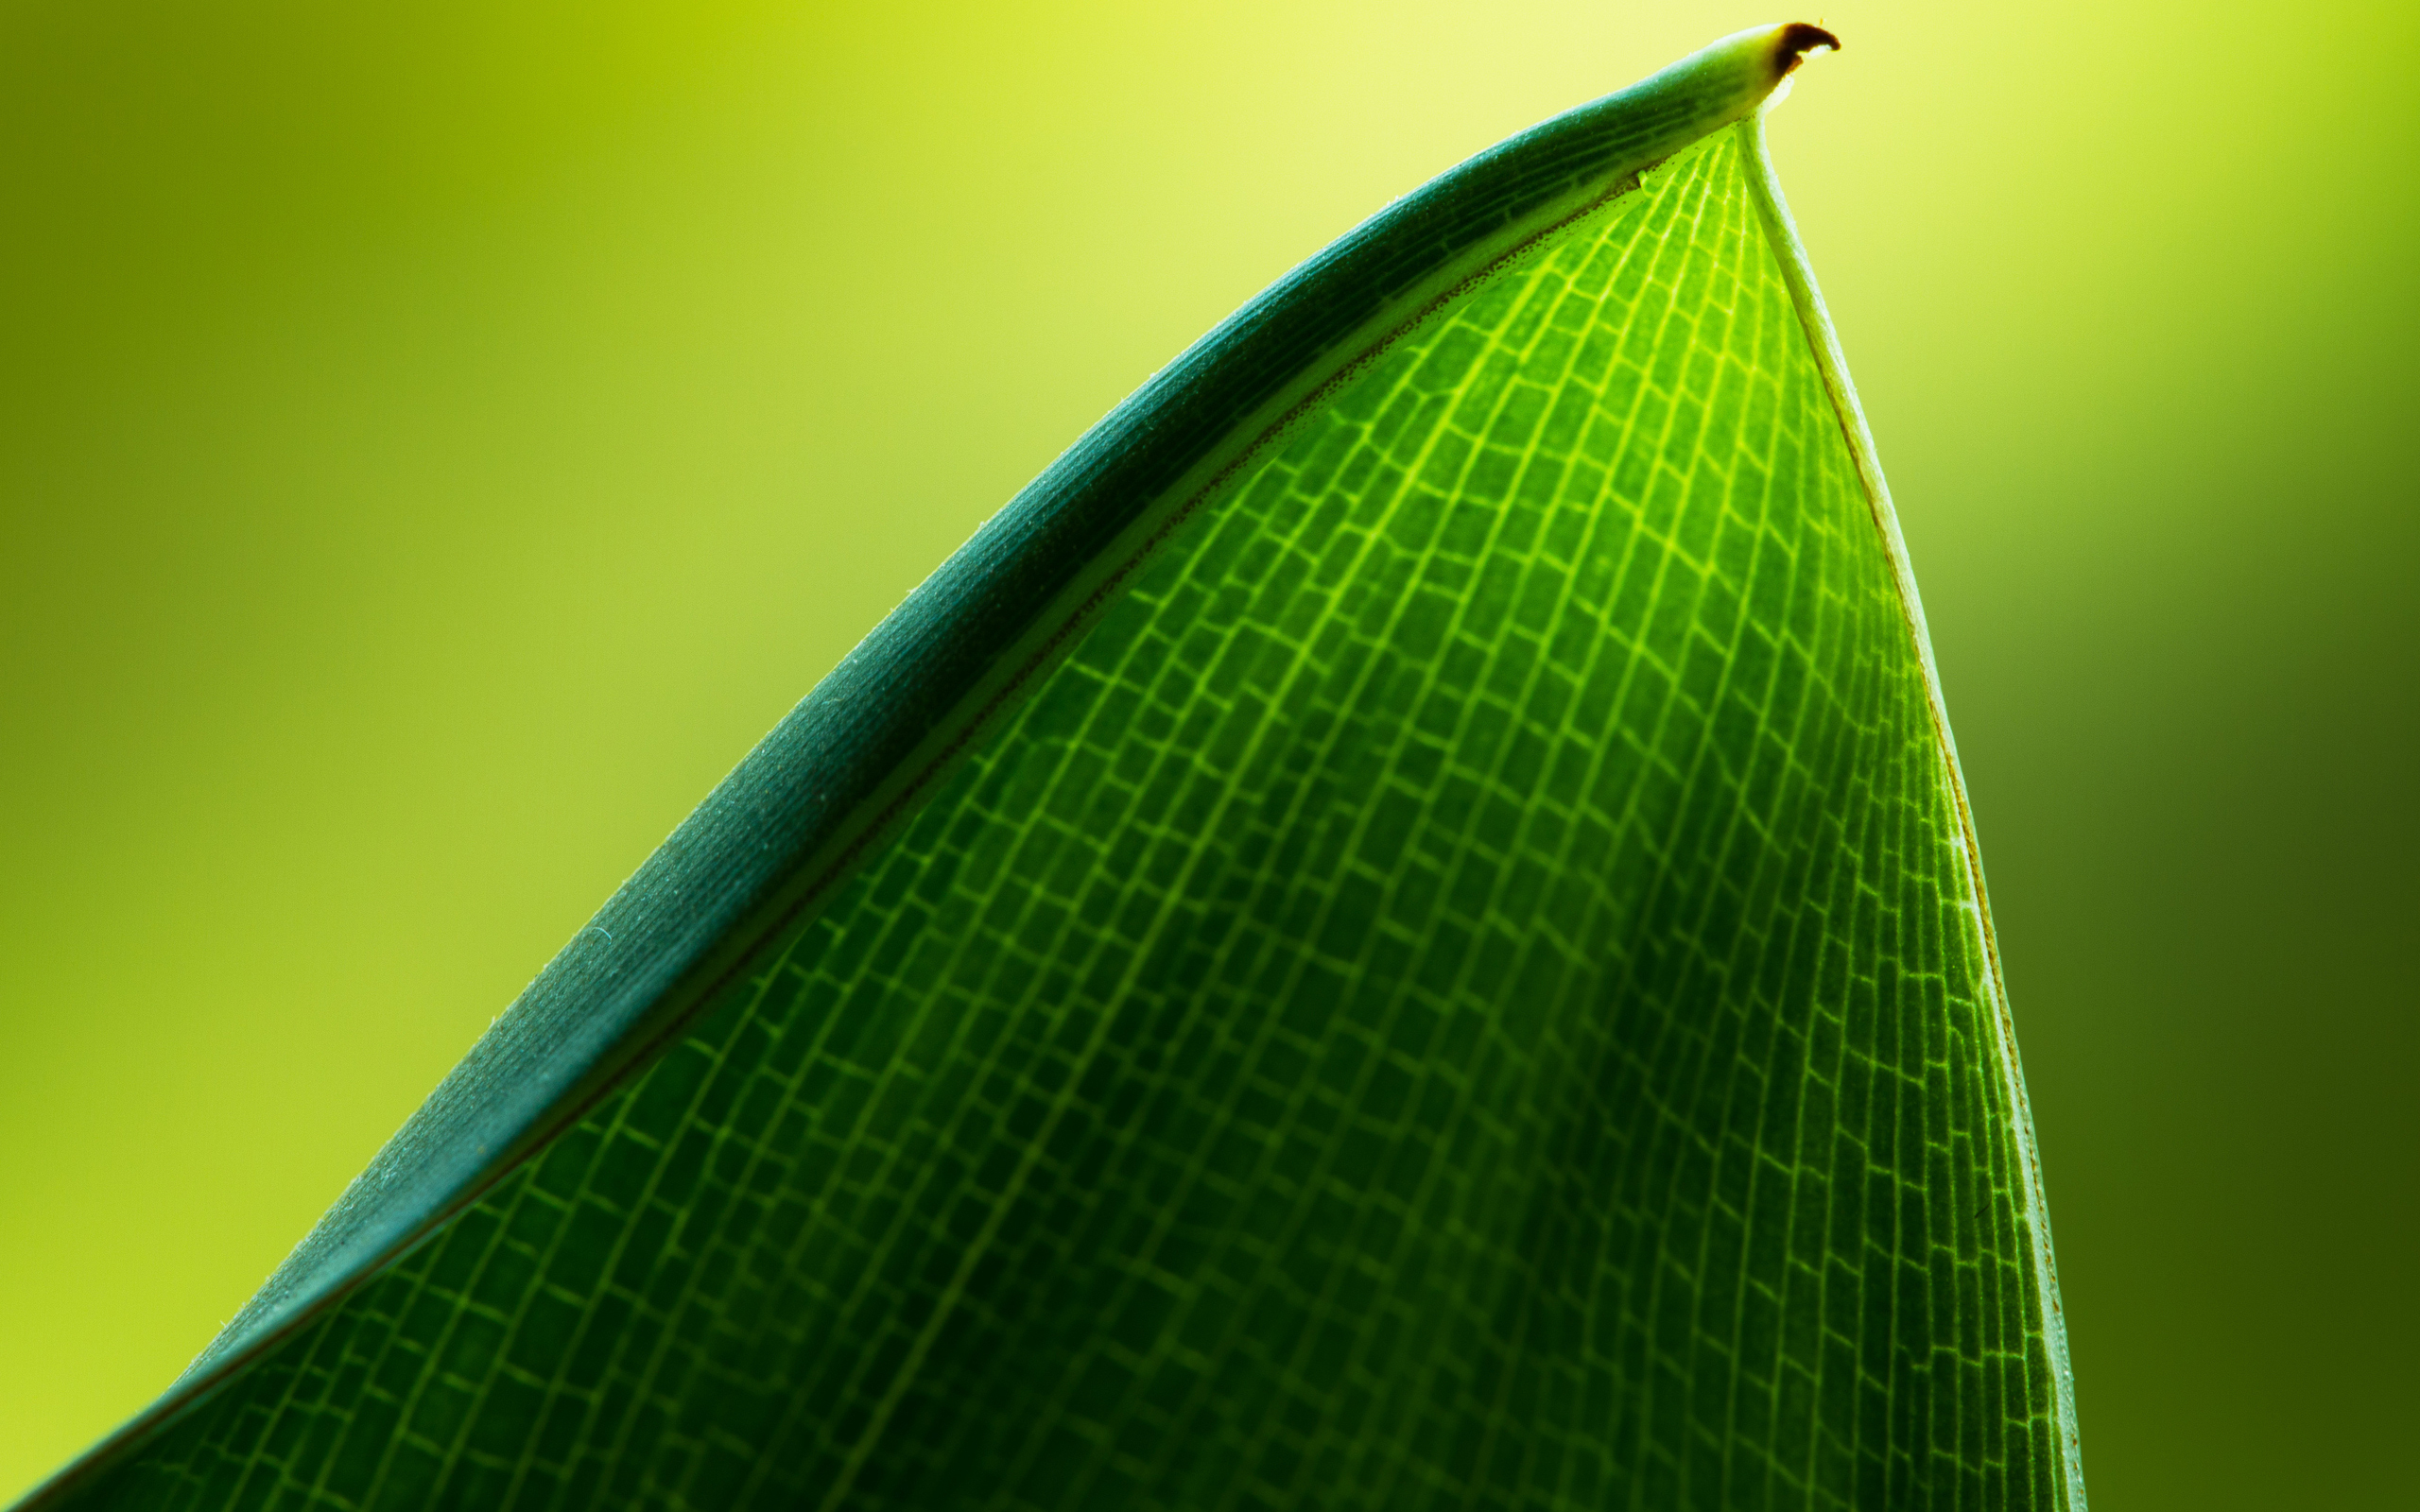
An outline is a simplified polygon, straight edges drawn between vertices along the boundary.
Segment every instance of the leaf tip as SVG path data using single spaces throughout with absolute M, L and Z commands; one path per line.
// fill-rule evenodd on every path
M 1777 77 L 1788 76 L 1798 68 L 1807 52 L 1819 48 L 1839 51 L 1842 45 L 1835 34 L 1818 25 L 1793 22 L 1777 28 L 1774 43 L 1773 61 Z

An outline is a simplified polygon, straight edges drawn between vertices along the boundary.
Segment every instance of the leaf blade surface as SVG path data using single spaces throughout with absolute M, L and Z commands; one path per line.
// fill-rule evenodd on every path
M 1021 1505 L 1457 1504 L 1499 1497 L 1596 1505 L 2069 1504 L 2071 1462 L 2025 1135 L 1949 753 L 1873 497 L 1756 201 L 1746 129 L 1722 129 L 1504 249 L 1343 369 L 1245 407 L 1235 450 L 1092 554 L 1132 566 L 1051 591 L 1071 627 L 957 745 L 926 735 L 933 779 L 687 1021 L 410 1251 L 270 1341 L 92 1491 L 123 1505 Z

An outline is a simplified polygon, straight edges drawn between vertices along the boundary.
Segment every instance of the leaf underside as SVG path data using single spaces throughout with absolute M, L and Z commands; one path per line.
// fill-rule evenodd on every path
M 2069 1504 L 2021 1131 L 1953 784 L 1901 597 L 1841 419 L 1752 199 L 1743 128 L 1711 136 L 1443 303 L 1229 474 L 1072 648 L 830 900 L 730 986 L 664 1055 L 416 1247 L 285 1337 L 74 1498 L 79 1505 L 178 1508 L 2041 1507 Z

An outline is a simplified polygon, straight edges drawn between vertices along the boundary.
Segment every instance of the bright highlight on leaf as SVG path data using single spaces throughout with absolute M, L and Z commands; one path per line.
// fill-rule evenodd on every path
M 1478 158 L 1357 231 L 1210 335 L 1038 479 L 794 713 L 541 977 L 177 1389 L 33 1499 L 42 1507 L 2083 1507 L 2070 1394 L 2032 1143 L 1959 780 L 1881 475 L 1763 153 L 1759 105 L 1824 32 L 1799 26 L 1748 32 Z

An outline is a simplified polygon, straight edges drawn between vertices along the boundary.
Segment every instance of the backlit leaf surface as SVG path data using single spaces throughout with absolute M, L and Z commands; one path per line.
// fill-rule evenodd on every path
M 1589 162 L 1587 194 L 1524 209 L 1397 282 L 1414 307 L 1351 310 L 1305 352 L 1262 342 L 1263 384 L 1075 551 L 1037 531 L 969 553 L 1055 550 L 1063 563 L 899 751 L 842 742 L 797 769 L 848 795 L 779 879 L 596 1040 L 486 1045 L 168 1404 L 36 1500 L 172 1508 L 2081 1507 L 2068 1395 L 2031 1146 L 1957 778 L 1887 507 L 1778 203 L 1766 197 L 1754 102 L 1806 45 L 1803 29 L 1732 40 L 1746 102 L 1640 163 Z M 539 1110 L 459 1153 L 491 1090 L 544 1062 Z M 945 570 L 923 594 L 928 621 L 977 612 Z M 821 698 L 883 696 L 861 659 Z M 1159 444 L 1131 403 L 1118 448 Z

